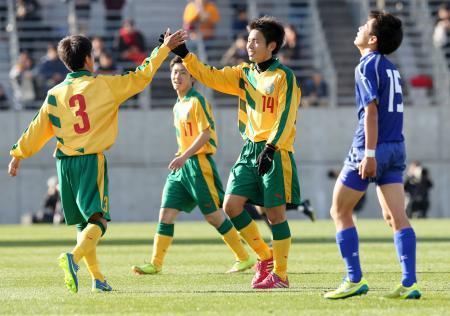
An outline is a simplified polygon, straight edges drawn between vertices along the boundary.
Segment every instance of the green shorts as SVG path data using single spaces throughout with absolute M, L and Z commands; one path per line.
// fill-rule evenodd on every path
M 198 205 L 202 213 L 206 215 L 211 213 L 222 207 L 224 193 L 221 181 L 214 161 L 210 155 L 200 154 L 191 157 L 186 161 L 182 168 L 171 172 L 168 176 L 164 188 L 162 196 L 161 208 L 170 208 L 189 213 Z
M 231 170 L 227 185 L 226 194 L 232 194 L 247 197 L 250 203 L 268 208 L 274 207 L 286 204 L 291 204 L 295 206 L 300 204 L 300 190 L 296 165 L 292 153 L 285 150 L 277 150 L 275 153 L 272 167 L 264 176 L 259 176 L 257 170 L 257 158 L 265 146 L 265 141 L 255 143 L 251 141 L 247 140 L 236 163 L 234 165 Z
M 97 213 L 101 213 L 106 220 L 110 221 L 109 207 L 107 164 L 104 154 L 96 154 L 77 156 L 72 156 L 57 158 L 56 162 L 57 168 L 62 207 L 67 225 L 73 225 L 87 222 L 91 216 Z

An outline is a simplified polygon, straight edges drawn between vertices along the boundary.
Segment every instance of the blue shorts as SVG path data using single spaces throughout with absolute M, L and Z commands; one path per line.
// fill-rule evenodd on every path
M 377 166 L 377 174 L 375 178 L 367 179 L 363 180 L 358 173 L 358 168 L 360 163 L 364 157 L 365 152 L 365 148 L 351 148 L 344 162 L 344 166 L 340 174 L 339 178 L 344 185 L 355 190 L 362 191 L 366 191 L 367 188 L 370 182 L 374 182 L 379 186 L 394 183 L 403 183 L 403 172 L 406 167 L 405 161 L 406 157 L 405 145 L 404 142 L 390 142 L 390 143 L 377 144 L 376 154 Z

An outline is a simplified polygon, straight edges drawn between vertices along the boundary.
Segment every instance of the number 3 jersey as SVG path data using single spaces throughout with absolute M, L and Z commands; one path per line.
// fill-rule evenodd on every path
M 176 135 L 178 146 L 178 150 L 177 155 L 180 155 L 186 151 L 193 143 L 202 131 L 209 129 L 210 131 L 210 140 L 198 150 L 195 154 L 215 154 L 217 146 L 217 135 L 215 129 L 215 124 L 214 117 L 209 104 L 204 97 L 193 88 L 192 87 L 182 99 L 178 99 L 173 109 L 174 119 L 174 124 L 176 131 Z
M 55 155 L 58 157 L 100 153 L 111 147 L 116 140 L 118 129 L 118 112 L 120 104 L 132 96 L 142 91 L 151 81 L 157 70 L 168 55 L 170 49 L 163 45 L 154 49 L 152 53 L 136 70 L 119 75 L 103 75 L 95 76 L 87 71 L 81 71 L 69 73 L 63 82 L 48 91 L 47 98 L 39 111 L 19 140 L 13 147 L 10 153 L 14 157 L 22 159 L 30 157 L 37 152 L 48 142 L 51 137 L 55 136 L 57 140 Z
M 296 133 L 295 125 L 298 107 L 300 103 L 301 91 L 298 85 L 294 74 L 291 69 L 283 65 L 276 59 L 266 71 L 259 73 L 254 64 L 243 63 L 237 66 L 218 69 L 201 63 L 195 54 L 190 53 L 183 59 L 183 63 L 190 73 L 198 80 L 205 85 L 223 93 L 239 96 L 239 112 L 238 119 L 239 129 L 244 139 L 249 139 L 253 142 L 266 141 L 281 149 L 292 151 Z
M 369 105 L 372 101 L 376 101 L 378 112 L 378 144 L 389 142 L 401 142 L 405 140 L 402 133 L 403 127 L 403 100 L 400 74 L 394 65 L 383 55 L 375 51 L 361 57 L 359 65 L 355 69 L 355 82 L 356 104 L 358 112 L 358 126 L 353 139 L 352 147 L 365 147 L 365 133 L 364 129 L 365 107 Z

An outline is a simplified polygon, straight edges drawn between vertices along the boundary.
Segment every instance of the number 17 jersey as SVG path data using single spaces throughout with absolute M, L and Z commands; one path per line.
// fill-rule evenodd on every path
M 353 139 L 352 147 L 365 147 L 365 133 L 364 129 L 365 107 L 369 105 L 372 101 L 376 101 L 378 112 L 378 144 L 390 142 L 403 142 L 404 138 L 402 133 L 403 129 L 403 100 L 400 75 L 396 67 L 383 55 L 377 51 L 373 51 L 363 56 L 355 70 L 355 84 L 356 104 L 358 112 L 358 126 Z

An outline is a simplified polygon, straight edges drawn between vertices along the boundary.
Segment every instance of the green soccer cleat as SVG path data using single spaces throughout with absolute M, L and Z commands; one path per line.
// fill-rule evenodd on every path
M 96 279 L 93 280 L 92 288 L 92 292 L 99 293 L 103 292 L 107 292 L 112 291 L 112 288 L 107 282 L 105 278 L 104 282 L 99 281 L 101 280 Z
M 417 283 L 415 283 L 409 287 L 406 287 L 401 284 L 397 287 L 391 292 L 384 296 L 385 298 L 396 299 L 418 299 L 421 297 L 421 293 L 417 285 Z
M 347 276 L 336 290 L 329 292 L 325 293 L 324 297 L 328 299 L 343 299 L 354 296 L 359 295 L 365 294 L 368 292 L 369 288 L 367 281 L 363 278 L 357 283 L 350 282 Z
M 242 272 L 251 268 L 255 265 L 256 262 L 254 258 L 250 257 L 246 260 L 242 261 L 236 261 L 231 268 L 225 273 L 235 273 Z
M 73 293 L 77 293 L 78 291 L 78 283 L 77 272 L 79 268 L 79 267 L 73 260 L 73 255 L 69 253 L 62 253 L 58 258 L 58 262 L 60 267 L 61 267 L 64 272 L 64 279 L 66 286 L 69 290 L 69 291 Z
M 159 273 L 162 269 L 150 263 L 146 263 L 140 266 L 132 266 L 131 270 L 136 274 L 138 275 L 155 274 Z

